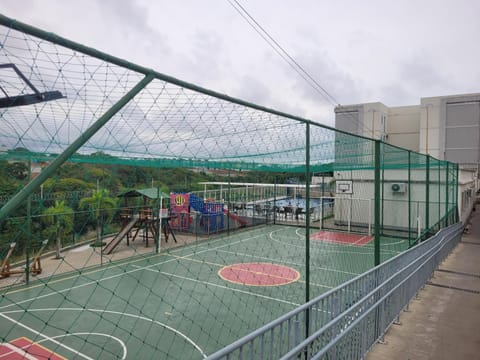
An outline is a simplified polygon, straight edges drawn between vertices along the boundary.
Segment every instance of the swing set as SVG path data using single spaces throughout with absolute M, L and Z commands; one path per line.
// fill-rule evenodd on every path
M 10 262 L 10 258 L 15 248 L 16 244 L 17 243 L 13 242 L 9 244 L 9 248 L 4 258 L 1 263 L 0 272 L 0 279 L 8 277 L 14 274 L 22 274 L 26 272 L 26 268 L 11 268 Z M 40 259 L 43 252 L 46 246 L 47 246 L 48 240 L 42 241 L 40 249 L 35 253 L 34 258 L 31 265 L 28 270 L 30 274 L 37 275 L 41 273 L 42 271 Z

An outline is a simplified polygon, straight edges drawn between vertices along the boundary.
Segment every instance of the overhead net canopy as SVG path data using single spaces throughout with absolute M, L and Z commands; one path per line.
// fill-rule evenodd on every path
M 303 171 L 306 157 L 305 121 L 293 119 L 275 112 L 265 111 L 223 98 L 207 91 L 200 91 L 192 85 L 179 82 L 169 82 L 167 77 L 153 72 L 156 78 L 133 97 L 91 138 L 75 154 L 76 158 L 101 152 L 124 161 L 154 162 L 156 166 L 183 166 L 202 165 L 224 168 L 260 169 Z M 0 124 L 0 143 L 9 149 L 22 148 L 40 154 L 59 154 L 78 138 L 143 78 L 146 70 L 121 61 L 105 60 L 78 51 L 16 30 L 3 28 L 0 64 L 14 64 L 19 73 L 8 67 L 0 68 L 2 75 L 0 82 L 6 108 L 2 109 L 2 120 Z M 310 130 L 310 165 L 320 165 L 334 162 L 335 133 L 332 129 L 316 126 Z M 18 106 L 17 97 L 33 93 L 25 78 L 40 92 L 56 93 L 58 98 L 47 97 L 29 106 Z M 349 145 L 358 150 L 355 142 L 352 137 Z
M 41 350 L 47 358 L 127 358 L 159 358 L 200 359 L 290 310 L 406 250 L 439 229 L 455 221 L 457 166 L 374 140 L 342 132 L 296 116 L 269 109 L 199 87 L 81 45 L 0 15 L 0 318 L 0 351 Z M 315 323 L 300 319 L 278 338 L 278 359 L 285 344 L 300 340 L 332 320 L 329 316 L 356 303 L 359 295 L 354 291 L 331 309 L 317 309 Z M 250 351 L 263 359 L 261 343 Z

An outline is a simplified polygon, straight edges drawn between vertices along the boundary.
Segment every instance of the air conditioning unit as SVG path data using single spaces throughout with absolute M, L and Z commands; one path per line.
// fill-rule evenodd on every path
M 391 188 L 392 192 L 397 193 L 405 193 L 407 190 L 407 184 L 405 183 L 392 183 Z

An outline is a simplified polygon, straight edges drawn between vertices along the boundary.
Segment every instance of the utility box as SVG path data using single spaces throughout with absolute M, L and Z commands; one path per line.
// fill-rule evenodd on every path
M 407 184 L 405 183 L 392 183 L 391 188 L 392 192 L 395 193 L 405 193 L 407 190 Z

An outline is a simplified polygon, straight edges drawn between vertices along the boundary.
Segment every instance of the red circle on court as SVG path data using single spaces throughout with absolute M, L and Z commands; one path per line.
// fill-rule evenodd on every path
M 227 281 L 242 285 L 257 286 L 270 286 L 285 285 L 297 281 L 300 276 L 299 272 L 289 267 L 270 263 L 240 263 L 224 267 L 217 272 L 221 278 Z

